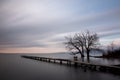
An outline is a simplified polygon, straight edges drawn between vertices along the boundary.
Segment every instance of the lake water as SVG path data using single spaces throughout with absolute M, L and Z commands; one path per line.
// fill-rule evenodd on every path
M 0 80 L 120 80 L 120 76 L 118 75 L 113 74 L 109 73 L 100 72 L 87 70 L 87 71 L 81 68 L 77 68 L 64 65 L 57 64 L 44 62 L 40 61 L 33 60 L 29 59 L 21 58 L 21 55 L 23 54 L 0 54 Z M 59 58 L 72 59 L 73 57 L 72 55 L 66 54 L 35 54 L 26 54 L 28 55 L 39 56 L 50 57 Z M 101 64 L 109 64 L 107 65 L 114 64 L 119 64 L 120 62 L 120 61 L 116 60 L 107 60 L 93 59 L 92 57 L 91 62 Z

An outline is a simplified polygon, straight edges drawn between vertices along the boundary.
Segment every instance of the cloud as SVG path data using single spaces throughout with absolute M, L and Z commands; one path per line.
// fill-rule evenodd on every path
M 113 43 L 115 45 L 119 47 L 120 47 L 120 38 L 118 38 L 114 40 Z
M 106 39 L 107 37 L 111 37 L 112 39 L 117 38 L 119 37 L 120 31 L 120 7 L 116 1 L 112 1 L 111 3 L 107 3 L 107 1 L 91 2 L 89 3 L 84 0 L 77 1 L 71 0 L 55 0 L 57 1 L 51 0 L 22 0 L 18 1 L 14 0 L 7 1 L 9 0 L 1 0 L 0 3 L 0 48 L 34 48 L 32 47 L 41 48 L 49 48 L 51 47 L 62 48 L 64 47 L 60 44 L 65 41 L 64 36 L 70 34 L 86 30 L 91 30 L 89 31 L 97 32 L 102 39 Z M 102 4 L 107 4 L 106 6 L 102 6 Z
M 110 31 L 100 32 L 99 35 L 101 37 L 105 37 L 116 36 L 120 34 L 120 31 L 118 30 L 114 30 Z

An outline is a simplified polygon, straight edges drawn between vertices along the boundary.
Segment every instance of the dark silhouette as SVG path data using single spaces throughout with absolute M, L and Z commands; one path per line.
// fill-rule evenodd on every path
M 82 61 L 84 61 L 84 54 L 83 43 L 78 41 L 77 39 L 77 35 L 76 33 L 73 37 L 69 36 L 67 36 L 65 37 L 67 41 L 66 43 L 65 41 L 66 48 L 70 51 L 71 51 L 73 55 L 80 53 L 81 55 Z
M 90 58 L 90 52 L 92 49 L 96 49 L 98 47 L 96 46 L 100 44 L 98 43 L 99 39 L 96 33 L 93 33 L 89 31 L 88 31 L 84 33 L 82 33 L 81 38 L 83 38 L 83 45 L 87 54 L 87 61 L 89 62 L 90 61 L 89 56 Z
M 102 56 L 94 56 L 97 58 L 101 58 L 114 59 L 120 59 L 120 47 L 115 45 L 113 42 L 109 45 L 108 45 L 106 50 L 101 50 L 102 54 L 103 52 Z
M 103 58 L 114 58 L 118 59 L 116 58 L 120 59 L 120 48 L 112 51 L 108 51 L 108 53 L 102 55 Z
M 67 41 L 66 43 L 65 41 L 66 48 L 71 51 L 72 51 L 72 53 L 76 54 L 80 53 L 81 54 L 81 58 L 84 59 L 84 54 L 86 51 L 87 55 L 87 61 L 89 62 L 90 61 L 89 57 L 91 56 L 89 55 L 91 50 L 97 48 L 99 38 L 98 37 L 96 33 L 93 33 L 89 31 L 85 31 L 87 32 L 79 33 L 74 34 L 73 38 L 72 36 L 69 36 L 65 37 Z

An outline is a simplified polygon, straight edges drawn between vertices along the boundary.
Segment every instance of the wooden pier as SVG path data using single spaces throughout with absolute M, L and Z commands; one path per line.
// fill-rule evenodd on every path
M 100 71 L 113 73 L 120 74 L 120 67 L 114 66 L 101 65 L 89 63 L 77 61 L 69 60 L 70 59 L 65 59 L 51 58 L 42 57 L 30 56 L 22 56 L 22 57 L 35 60 L 47 62 L 51 62 L 55 63 L 64 64 L 71 66 L 71 65 L 77 67 L 83 67 L 83 68 L 97 71 Z

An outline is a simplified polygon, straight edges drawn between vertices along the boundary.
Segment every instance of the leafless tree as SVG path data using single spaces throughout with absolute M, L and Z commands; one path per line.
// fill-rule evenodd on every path
M 111 47 L 111 51 L 113 52 L 115 48 L 115 45 L 113 41 L 110 45 Z
M 67 48 L 71 51 L 78 53 L 80 53 L 82 58 L 83 56 L 84 58 L 84 52 L 86 52 L 87 56 L 87 60 L 89 63 L 89 59 L 90 55 L 89 55 L 91 50 L 96 48 L 97 47 L 99 38 L 98 37 L 96 33 L 93 33 L 89 31 L 86 31 L 86 32 L 73 34 L 75 35 L 73 37 L 69 36 L 66 37 L 67 42 L 65 44 Z
M 83 56 L 84 58 L 83 49 L 82 50 L 81 46 L 77 40 L 76 41 L 76 36 L 74 35 L 73 37 L 69 36 L 67 36 L 65 37 L 67 41 L 66 43 L 65 41 L 66 48 L 74 54 L 80 53 L 82 58 Z
M 96 33 L 93 33 L 89 31 L 88 31 L 84 33 L 82 33 L 83 41 L 83 45 L 87 54 L 87 59 L 89 63 L 89 59 L 90 55 L 89 55 L 91 50 L 94 49 L 96 49 L 98 44 L 100 43 L 98 43 L 99 39 L 99 38 Z
M 111 42 L 107 47 L 107 53 L 109 53 L 114 52 L 116 45 L 115 46 L 114 42 Z

